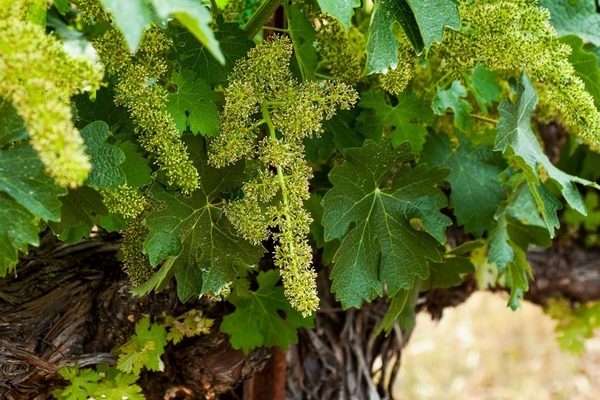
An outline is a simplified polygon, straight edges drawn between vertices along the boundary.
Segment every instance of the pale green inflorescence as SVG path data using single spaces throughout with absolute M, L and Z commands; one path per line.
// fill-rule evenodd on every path
M 118 214 L 126 218 L 134 218 L 143 211 L 146 205 L 146 198 L 139 189 L 131 188 L 126 184 L 119 187 L 114 187 L 100 188 L 100 192 L 104 198 L 104 202 L 110 213 Z
M 43 28 L 25 20 L 24 2 L 0 0 L 0 86 L 0 96 L 10 101 L 24 121 L 32 146 L 37 152 L 48 174 L 54 178 L 59 185 L 66 187 L 76 187 L 82 184 L 90 171 L 91 165 L 85 151 L 83 140 L 72 122 L 70 97 L 84 90 L 94 90 L 99 87 L 103 75 L 102 68 L 83 58 L 73 58 L 65 52 L 61 43 L 54 37 L 46 34 Z
M 262 44 L 250 51 L 247 58 L 237 63 L 229 78 L 229 85 L 225 91 L 225 106 L 221 116 L 221 134 L 209 143 L 209 160 L 211 164 L 221 167 L 245 158 L 257 160 L 253 178 L 243 185 L 244 198 L 227 203 L 226 214 L 236 228 L 245 238 L 254 243 L 259 243 L 272 235 L 276 241 L 275 262 L 281 269 L 286 295 L 293 307 L 308 316 L 317 309 L 316 275 L 312 267 L 312 251 L 307 240 L 311 218 L 309 214 L 303 207 L 303 202 L 309 198 L 309 180 L 312 176 L 312 171 L 304 159 L 303 139 L 322 132 L 322 120 L 331 118 L 335 113 L 337 107 L 348 109 L 357 101 L 357 95 L 353 88 L 345 84 L 328 81 L 301 84 L 295 81 L 288 69 L 293 46 L 288 38 L 282 37 Z
M 187 154 L 185 145 L 181 141 L 179 132 L 171 115 L 165 111 L 168 93 L 166 89 L 157 83 L 167 70 L 165 55 L 171 42 L 158 27 L 153 27 L 145 33 L 136 56 L 130 54 L 122 34 L 116 29 L 108 31 L 93 43 L 101 60 L 106 64 L 108 72 L 118 76 L 118 82 L 115 88 L 116 95 L 115 102 L 126 107 L 129 111 L 141 134 L 140 142 L 146 150 L 155 154 L 160 167 L 165 171 L 170 184 L 181 188 L 184 193 L 188 193 L 197 188 L 199 183 L 198 174 Z
M 440 56 L 444 61 L 443 65 L 458 77 L 464 72 L 470 73 L 479 64 L 489 70 L 514 70 L 522 68 L 533 80 L 544 108 L 548 107 L 561 113 L 557 117 L 580 136 L 582 140 L 596 150 L 600 149 L 600 114 L 595 107 L 592 96 L 586 91 L 584 82 L 575 75 L 574 68 L 567 59 L 572 49 L 559 41 L 555 30 L 550 23 L 550 13 L 546 9 L 539 7 L 535 0 L 482 0 L 480 1 L 461 1 L 460 6 L 462 25 L 460 31 L 448 31 L 446 37 L 441 45 L 435 46 L 431 54 Z

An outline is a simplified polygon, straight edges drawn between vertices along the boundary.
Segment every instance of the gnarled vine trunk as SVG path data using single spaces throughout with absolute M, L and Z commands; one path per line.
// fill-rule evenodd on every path
M 31 250 L 18 266 L 16 274 L 0 280 L 0 399 L 48 399 L 54 389 L 66 383 L 55 373 L 61 366 L 77 364 L 82 367 L 102 363 L 114 364 L 116 360 L 110 349 L 126 342 L 133 332 L 134 324 L 142 315 L 179 314 L 192 307 L 200 308 L 217 322 L 210 335 L 185 340 L 177 346 L 169 346 L 163 358 L 165 373 L 145 373 L 140 382 L 148 399 L 163 399 L 169 393 L 176 398 L 203 398 L 280 399 L 284 392 L 276 387 L 285 378 L 287 399 L 390 399 L 392 384 L 400 366 L 401 350 L 411 335 L 396 328 L 388 336 L 372 336 L 386 310 L 385 302 L 378 300 L 360 309 L 342 310 L 329 293 L 326 267 L 319 276 L 320 292 L 323 296 L 315 330 L 300 330 L 300 344 L 291 346 L 286 355 L 278 354 L 267 373 L 253 385 L 239 385 L 262 368 L 272 356 L 273 349 L 257 349 L 247 355 L 230 347 L 227 336 L 218 331 L 219 320 L 228 310 L 226 305 L 200 301 L 180 304 L 173 286 L 158 294 L 137 298 L 130 294 L 131 285 L 121 271 L 116 255 L 119 242 L 118 236 L 97 237 L 74 245 L 61 244 L 50 235 L 44 235 L 40 248 Z M 528 255 L 536 278 L 525 298 L 541 305 L 557 294 L 577 302 L 600 298 L 600 251 L 587 249 L 572 243 L 567 246 L 556 245 L 550 249 L 532 249 Z M 467 279 L 461 286 L 449 289 L 437 289 L 423 294 L 416 308 L 428 310 L 434 317 L 440 318 L 444 308 L 462 303 L 476 288 L 474 279 Z M 287 358 L 287 373 L 284 378 L 281 370 Z

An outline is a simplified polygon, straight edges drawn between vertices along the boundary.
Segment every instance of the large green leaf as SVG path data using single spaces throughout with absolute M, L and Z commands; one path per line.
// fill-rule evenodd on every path
M 0 147 L 4 146 L 9 143 L 27 138 L 28 134 L 25 127 L 23 119 L 17 114 L 16 110 L 9 101 L 0 96 Z
M 165 20 L 172 16 L 174 17 L 195 36 L 220 64 L 225 64 L 225 57 L 219 46 L 219 42 L 215 36 L 210 25 L 212 18 L 208 8 L 200 2 L 193 0 L 152 0 L 156 11 L 161 19 Z
M 216 38 L 219 42 L 225 58 L 225 65 L 222 65 L 210 55 L 206 48 L 195 37 L 185 30 L 173 26 L 169 27 L 174 46 L 173 50 L 170 53 L 170 57 L 177 62 L 183 68 L 191 70 L 200 78 L 207 82 L 209 85 L 214 86 L 220 83 L 226 83 L 228 75 L 231 71 L 237 60 L 246 56 L 247 52 L 254 46 L 254 42 L 249 39 L 245 31 L 241 29 L 237 23 L 225 23 L 221 15 L 216 20 L 216 25 L 217 29 L 214 34 Z
M 531 269 L 525 257 L 530 244 L 546 247 L 551 244 L 549 233 L 537 210 L 537 205 L 529 186 L 521 185 L 507 203 L 503 203 L 495 216 L 497 223 L 490 233 L 488 240 L 490 246 L 489 255 L 489 261 L 497 265 L 498 271 L 507 275 L 507 280 L 511 288 L 511 295 L 508 304 L 514 309 L 519 308 L 519 300 L 528 289 L 527 275 L 531 275 Z
M 388 133 L 394 147 L 398 146 L 402 143 L 407 142 L 411 145 L 412 151 L 416 153 L 421 152 L 427 133 L 424 123 L 429 124 L 433 122 L 433 115 L 429 106 L 412 92 L 407 90 L 397 96 L 397 104 L 393 106 L 387 104 L 384 91 L 371 91 L 363 94 L 358 107 L 370 109 L 365 113 L 364 111 L 359 119 L 361 132 L 370 138 L 378 140 L 384 132 Z
M 239 295 L 235 289 L 227 299 L 237 308 L 234 312 L 225 316 L 220 326 L 221 331 L 231 335 L 230 342 L 235 349 L 242 349 L 245 353 L 259 346 L 270 347 L 279 346 L 284 352 L 290 343 L 298 343 L 297 328 L 302 327 L 313 328 L 313 317 L 303 318 L 301 313 L 292 308 L 285 296 L 283 286 L 275 286 L 280 278 L 278 270 L 271 270 L 264 272 L 260 272 L 257 278 L 259 287 L 256 291 Z
M 398 45 L 394 32 L 394 23 L 400 24 L 417 53 L 427 52 L 434 41 L 441 43 L 445 26 L 458 30 L 460 22 L 456 3 L 451 0 L 376 0 L 374 4 L 374 8 L 370 26 L 368 46 L 367 74 L 387 71 L 390 68 L 394 69 L 398 63 L 398 57 L 397 53 Z
M 500 118 L 497 127 L 497 136 L 494 150 L 505 152 L 510 147 L 515 154 L 510 158 L 523 170 L 539 208 L 545 220 L 550 235 L 554 237 L 554 229 L 560 225 L 556 213 L 556 201 L 544 185 L 539 175 L 539 166 L 543 167 L 551 179 L 555 181 L 562 194 L 573 209 L 585 214 L 585 206 L 574 183 L 593 186 L 600 189 L 595 183 L 567 174 L 555 167 L 544 153 L 531 127 L 531 116 L 538 99 L 537 95 L 527 75 L 522 73 L 517 88 L 515 104 L 508 99 L 502 102 L 499 107 Z
M 594 0 L 577 0 L 573 1 L 561 0 L 540 0 L 540 6 L 544 7 L 550 10 L 551 14 L 550 22 L 555 28 L 559 36 L 574 34 L 584 39 L 591 41 L 596 45 L 600 45 L 600 15 L 596 10 L 596 5 Z
M 87 186 L 83 186 L 76 189 L 70 189 L 68 194 L 60 199 L 62 204 L 61 209 L 61 217 L 60 222 L 50 222 L 48 225 L 57 236 L 62 240 L 71 243 L 76 243 L 84 237 L 89 237 L 91 231 L 97 222 L 94 217 L 109 214 L 102 197 L 97 191 Z
M 106 11 L 112 14 L 115 23 L 122 32 L 131 52 L 136 52 L 145 30 L 149 28 L 152 22 L 161 22 L 173 17 L 177 18 L 181 24 L 198 39 L 219 63 L 225 63 L 225 59 L 213 32 L 209 24 L 212 18 L 207 7 L 199 2 L 192 0 L 100 0 Z
M 109 136 L 109 128 L 107 124 L 101 121 L 97 121 L 88 125 L 80 131 L 86 147 L 86 152 L 90 157 L 90 161 L 92 165 L 92 169 L 89 174 L 86 181 L 91 187 L 115 187 L 123 185 L 126 181 L 125 176 L 119 165 L 125 161 L 125 156 L 122 150 L 115 146 L 105 143 L 106 140 Z
M 27 209 L 5 194 L 0 191 L 0 277 L 5 277 L 12 267 L 17 264 L 19 252 L 27 253 L 28 245 L 38 245 L 38 228 L 39 218 L 31 214 Z
M 340 21 L 344 27 L 346 31 L 348 31 L 351 23 L 351 19 L 354 12 L 353 8 L 360 7 L 360 0 L 318 0 L 319 5 L 322 11 L 332 16 Z
M 430 169 L 422 165 L 412 169 L 407 163 L 398 170 L 390 187 L 382 188 L 388 179 L 389 169 L 396 164 L 407 161 L 413 157 L 407 144 L 399 146 L 397 150 L 391 150 L 388 140 L 384 139 L 378 144 L 368 139 L 362 149 L 346 149 L 344 163 L 335 167 L 329 174 L 333 186 L 323 198 L 324 214 L 322 222 L 325 228 L 324 240 L 343 239 L 340 248 L 334 258 L 334 268 L 331 275 L 333 280 L 332 289 L 345 307 L 360 306 L 363 299 L 370 300 L 383 293 L 383 284 L 387 285 L 388 295 L 393 296 L 401 290 L 410 288 L 416 276 L 425 279 L 430 275 L 427 260 L 441 261 L 437 243 L 444 243 L 444 229 L 451 224 L 450 219 L 439 212 L 439 208 L 447 206 L 446 197 L 434 186 L 447 176 L 448 170 Z M 418 219 L 422 230 L 415 229 L 412 225 Z
M 442 167 L 450 168 L 451 172 L 446 179 L 450 184 L 452 189 L 450 197 L 450 202 L 459 224 L 464 226 L 466 231 L 480 237 L 484 231 L 490 228 L 495 214 L 500 202 L 504 199 L 504 187 L 499 181 L 500 173 L 507 167 L 502 157 L 492 151 L 492 147 L 482 145 L 474 147 L 468 138 L 462 135 L 457 135 L 458 145 L 453 147 L 448 136 L 444 134 L 430 134 L 425 145 L 421 162 Z
M 60 217 L 60 210 L 61 204 L 58 197 L 66 194 L 66 189 L 57 186 L 52 178 L 43 173 L 43 165 L 35 151 L 27 144 L 19 144 L 7 150 L 0 150 L 0 192 L 4 192 L 13 198 L 32 214 L 46 221 L 58 221 Z
M 119 166 L 125 177 L 128 186 L 132 188 L 137 188 L 152 184 L 151 169 L 148 165 L 148 160 L 140 153 L 137 145 L 128 141 L 124 141 L 122 142 L 117 142 L 116 145 L 123 153 L 125 157 L 124 161 Z
M 292 4 L 289 8 L 288 23 L 288 27 L 294 48 L 295 59 L 301 74 L 304 81 L 312 80 L 316 80 L 315 72 L 318 66 L 318 57 L 315 45 L 317 38 L 315 30 L 312 24 L 302 10 L 302 7 L 298 4 Z
M 573 35 L 570 35 L 560 38 L 560 41 L 567 44 L 571 47 L 572 51 L 569 56 L 569 60 L 575 69 L 575 74 L 584 82 L 586 89 L 593 97 L 596 108 L 600 110 L 600 69 L 598 63 L 598 58 L 595 53 L 584 50 L 584 43 L 582 39 Z M 600 29 L 600 22 L 599 20 L 598 28 Z
M 177 86 L 177 91 L 169 94 L 168 99 L 167 109 L 175 121 L 177 127 L 180 132 L 184 132 L 188 126 L 191 132 L 195 134 L 200 133 L 206 136 L 213 136 L 218 134 L 219 130 L 219 123 L 218 112 L 216 102 L 219 98 L 208 84 L 201 79 L 196 79 L 194 72 L 183 68 L 181 71 L 173 73 L 171 79 Z
M 472 75 L 467 77 L 467 82 L 469 90 L 470 90 L 482 111 L 486 114 L 488 113 L 487 107 L 492 106 L 494 102 L 499 101 L 502 88 L 496 81 L 496 73 L 485 69 L 478 65 L 474 70 Z
M 152 265 L 156 265 L 166 257 L 175 257 L 172 271 L 178 279 L 179 292 L 185 302 L 193 293 L 198 295 L 208 292 L 219 293 L 223 286 L 231 282 L 246 266 L 255 264 L 263 254 L 263 246 L 254 246 L 237 236 L 222 212 L 222 205 L 218 202 L 225 192 L 241 183 L 244 165 L 238 164 L 220 169 L 209 167 L 206 163 L 206 154 L 199 137 L 188 137 L 186 143 L 189 150 L 201 156 L 195 165 L 201 176 L 201 187 L 187 196 L 164 190 L 160 184 L 155 184 L 151 191 L 151 196 L 164 203 L 164 208 L 149 215 L 144 221 L 150 231 L 144 245 L 144 251 L 148 254 Z

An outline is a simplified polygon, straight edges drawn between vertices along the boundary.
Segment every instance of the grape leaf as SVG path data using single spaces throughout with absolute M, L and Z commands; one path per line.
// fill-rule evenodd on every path
M 39 219 L 30 213 L 27 209 L 5 194 L 0 191 L 0 277 L 4 277 L 18 261 L 18 253 L 20 251 L 26 254 L 28 249 L 28 245 L 32 245 L 36 246 L 39 244 L 38 237 L 38 227 Z
M 103 202 L 102 196 L 95 190 L 87 186 L 83 186 L 76 189 L 69 189 L 68 194 L 60 199 L 62 204 L 61 209 L 61 217 L 60 222 L 50 222 L 48 225 L 59 239 L 71 243 L 76 243 L 84 237 L 89 237 L 91 231 L 95 224 L 94 216 L 99 215 L 108 215 L 108 211 Z
M 43 171 L 43 165 L 35 151 L 28 144 L 23 143 L 6 150 L 0 150 L 0 192 L 5 192 L 31 213 L 47 221 L 58 221 L 60 217 L 60 210 L 61 204 L 58 197 L 66 194 L 66 189 L 62 188 L 55 184 L 53 179 L 47 176 Z
M 412 92 L 407 90 L 397 96 L 397 106 L 391 106 L 386 101 L 384 91 L 372 91 L 364 93 L 359 104 L 360 108 L 372 109 L 368 114 L 364 114 L 369 120 L 361 119 L 361 125 L 360 130 L 365 133 L 370 131 L 370 135 L 377 134 L 377 136 L 370 136 L 370 138 L 379 140 L 380 134 L 385 131 L 389 130 L 389 136 L 394 147 L 398 147 L 401 143 L 408 142 L 411 146 L 413 152 L 418 153 L 422 150 L 423 145 L 427 131 L 423 123 L 431 124 L 433 120 L 431 109 L 425 102 L 420 99 Z
M 215 93 L 210 86 L 205 83 L 202 79 L 196 79 L 193 71 L 183 69 L 178 72 L 173 72 L 171 79 L 177 86 L 177 91 L 169 94 L 168 99 L 167 109 L 175 121 L 178 131 L 183 132 L 189 126 L 191 132 L 195 134 L 200 133 L 207 136 L 213 136 L 218 134 L 219 130 L 219 123 L 218 112 L 216 102 L 219 98 Z
M 496 73 L 485 69 L 481 66 L 477 66 L 472 75 L 467 77 L 467 81 L 468 87 L 482 111 L 488 115 L 488 111 L 487 107 L 491 107 L 495 101 L 499 101 L 502 89 L 496 81 Z
M 100 0 L 105 10 L 113 15 L 114 21 L 123 34 L 131 52 L 135 52 L 139 45 L 144 31 L 149 28 L 152 22 L 161 23 L 174 16 L 183 25 L 207 48 L 218 62 L 225 63 L 223 54 L 209 24 L 212 18 L 207 8 L 202 4 L 193 0 L 179 0 L 175 2 L 167 0 L 130 0 L 126 1 L 116 0 Z
M 208 8 L 199 2 L 192 0 L 179 0 L 175 1 L 167 0 L 152 0 L 155 8 L 160 18 L 167 20 L 170 16 L 174 17 L 195 36 L 220 64 L 225 64 L 225 58 L 219 46 L 219 42 L 215 36 L 210 25 L 212 18 Z
M 540 6 L 547 8 L 551 14 L 550 22 L 555 28 L 559 36 L 574 34 L 593 43 L 597 46 L 600 45 L 600 32 L 598 28 L 600 25 L 600 15 L 596 11 L 596 5 L 594 0 L 579 0 L 575 1 L 555 0 L 540 0 Z
M 495 217 L 497 224 L 490 233 L 488 240 L 490 247 L 488 259 L 491 263 L 495 263 L 499 273 L 506 273 L 511 289 L 511 295 L 508 304 L 514 309 L 519 308 L 519 300 L 528 289 L 527 275 L 531 273 L 531 269 L 526 259 L 526 254 L 530 243 L 547 248 L 551 243 L 549 233 L 542 218 L 537 211 L 536 200 L 529 186 L 521 185 L 509 200 L 501 205 Z
M 187 136 L 186 141 L 189 150 L 198 155 L 195 165 L 201 176 L 201 187 L 188 196 L 166 191 L 160 184 L 153 185 L 150 196 L 165 203 L 164 209 L 151 213 L 146 219 L 146 225 L 150 231 L 144 245 L 144 251 L 148 254 L 152 265 L 156 265 L 166 257 L 175 257 L 173 269 L 177 278 L 182 302 L 188 300 L 190 295 L 210 292 L 219 293 L 223 286 L 233 280 L 245 266 L 255 264 L 263 254 L 263 246 L 254 246 L 237 236 L 227 219 L 223 217 L 222 204 L 213 202 L 219 200 L 224 192 L 241 183 L 244 166 L 240 163 L 220 169 L 212 168 L 206 164 L 206 152 L 202 145 L 202 137 Z
M 117 142 L 116 145 L 123 153 L 125 157 L 124 161 L 119 166 L 123 172 L 128 186 L 135 188 L 143 187 L 152 183 L 151 169 L 148 165 L 148 160 L 140 153 L 137 145 L 129 141 L 125 141 L 121 142 Z
M 212 86 L 226 82 L 228 76 L 237 60 L 246 56 L 247 52 L 254 46 L 254 42 L 249 38 L 245 31 L 242 30 L 237 23 L 225 23 L 221 15 L 216 18 L 216 25 L 217 29 L 214 33 L 216 38 L 219 42 L 225 58 L 225 65 L 221 65 L 212 57 L 207 52 L 204 46 L 199 42 L 188 32 L 182 29 L 173 26 L 169 27 L 171 36 L 173 38 L 174 48 L 170 53 L 171 58 L 179 63 L 180 67 L 191 70 L 197 74 L 197 76 Z
M 115 0 L 99 0 L 105 10 L 113 15 L 115 23 L 123 34 L 131 52 L 135 52 L 137 49 L 141 40 L 143 32 L 150 27 L 151 19 L 151 14 L 146 1 L 142 0 L 131 0 L 127 1 Z
M 400 24 L 417 53 L 427 52 L 434 41 L 441 43 L 445 26 L 458 30 L 460 23 L 457 4 L 451 0 L 379 0 L 374 2 L 374 8 L 371 20 L 368 44 L 367 74 L 385 72 L 389 69 L 395 69 L 398 63 L 398 57 L 397 52 L 398 44 L 393 31 L 393 26 L 396 21 Z
M 150 324 L 150 318 L 146 315 L 136 323 L 135 329 L 135 333 L 130 340 L 117 350 L 120 354 L 118 359 L 117 368 L 121 371 L 138 375 L 143 367 L 151 371 L 160 371 L 160 357 L 164 352 L 164 348 L 167 344 L 166 337 L 166 329 L 158 324 Z
M 384 139 L 378 144 L 368 139 L 362 149 L 346 149 L 344 163 L 335 167 L 329 174 L 333 186 L 323 198 L 324 214 L 322 222 L 325 229 L 325 241 L 344 238 L 340 247 L 334 258 L 334 268 L 331 275 L 333 281 L 332 289 L 344 307 L 360 306 L 363 299 L 369 300 L 383 293 L 382 284 L 386 283 L 389 296 L 393 296 L 401 289 L 410 288 L 416 276 L 425 279 L 430 275 L 427 260 L 442 261 L 437 247 L 439 242 L 443 244 L 445 227 L 451 224 L 450 219 L 440 213 L 438 209 L 446 206 L 446 197 L 434 186 L 447 176 L 448 170 L 430 169 L 421 164 L 412 170 L 408 164 L 403 165 L 396 174 L 391 187 L 380 189 L 387 180 L 390 166 L 412 159 L 407 143 L 391 151 L 388 141 Z M 422 231 L 416 230 L 410 223 L 417 218 L 422 226 Z M 356 224 L 353 228 L 349 230 L 351 224 Z
M 97 372 L 89 368 L 80 369 L 76 366 L 69 366 L 61 368 L 58 372 L 64 378 L 72 383 L 64 389 L 54 392 L 54 395 L 60 399 L 87 399 L 92 394 L 98 386 L 98 382 L 101 378 Z
M 593 186 L 600 189 L 595 183 L 567 174 L 555 167 L 544 153 L 531 127 L 531 116 L 537 102 L 538 97 L 527 75 L 523 72 L 517 86 L 516 99 L 514 104 L 508 98 L 502 102 L 499 107 L 500 118 L 497 127 L 497 135 L 494 150 L 506 152 L 509 146 L 515 154 L 510 158 L 523 170 L 551 236 L 554 237 L 554 229 L 559 227 L 559 222 L 556 213 L 557 201 L 541 181 L 538 172 L 538 167 L 542 165 L 550 178 L 555 181 L 562 194 L 572 208 L 586 215 L 585 206 L 574 183 Z
M 92 100 L 87 93 L 76 95 L 73 99 L 76 109 L 76 128 L 82 129 L 89 124 L 98 121 L 103 121 L 109 125 L 110 129 L 113 133 L 122 131 L 133 132 L 134 126 L 125 107 L 115 105 L 114 100 L 114 91 L 110 88 L 103 88 L 95 92 L 97 96 Z
M 227 299 L 237 308 L 234 312 L 224 317 L 220 327 L 221 331 L 231 335 L 230 342 L 234 349 L 242 349 L 245 353 L 259 346 L 269 347 L 278 346 L 285 352 L 290 343 L 298 343 L 297 328 L 302 327 L 310 328 L 314 327 L 314 317 L 303 318 L 301 313 L 292 308 L 285 296 L 283 286 L 275 286 L 280 278 L 278 270 L 269 270 L 265 272 L 260 272 L 257 278 L 259 287 L 256 291 L 250 292 L 250 296 L 245 295 L 239 296 L 235 289 Z M 283 312 L 285 316 L 281 316 L 278 312 Z
M 468 258 L 460 257 L 444 257 L 443 262 L 439 263 L 431 262 L 429 263 L 430 269 L 430 276 L 425 285 L 421 287 L 421 291 L 427 290 L 430 288 L 447 288 L 460 285 L 463 281 L 462 275 L 471 274 L 475 272 L 475 267 Z
M 575 69 L 575 73 L 584 83 L 587 91 L 592 95 L 596 108 L 600 110 L 600 69 L 598 63 L 598 57 L 593 53 L 583 49 L 584 41 L 577 36 L 571 35 L 560 37 L 560 41 L 567 44 L 571 47 L 572 51 L 569 56 L 569 60 Z
M 345 28 L 346 32 L 349 31 L 352 16 L 354 12 L 353 8 L 360 7 L 360 0 L 318 0 L 319 5 L 323 13 L 326 13 L 339 20 Z
M 458 81 L 454 81 L 449 89 L 444 89 L 438 86 L 436 96 L 433 100 L 432 105 L 433 112 L 438 115 L 445 115 L 448 108 L 452 109 L 454 113 L 454 126 L 463 132 L 468 132 L 473 122 L 470 114 L 473 108 L 465 99 L 467 95 L 467 89 Z
M 463 135 L 457 134 L 458 146 L 453 148 L 447 135 L 443 134 L 430 134 L 424 148 L 421 162 L 452 169 L 447 179 L 451 186 L 450 203 L 460 225 L 464 225 L 466 231 L 480 238 L 484 231 L 490 228 L 496 211 L 500 203 L 504 198 L 504 187 L 499 181 L 499 175 L 506 167 L 504 160 L 492 151 L 492 146 L 473 146 L 469 139 Z
M 27 138 L 28 134 L 25 127 L 24 122 L 21 117 L 17 114 L 16 110 L 9 101 L 0 96 L 0 147 L 5 146 L 6 144 Z
M 119 165 L 125 161 L 125 156 L 121 149 L 115 146 L 105 143 L 109 135 L 109 128 L 107 124 L 101 121 L 97 121 L 88 125 L 80 131 L 86 147 L 86 152 L 90 157 L 90 161 L 92 165 L 92 169 L 89 174 L 86 181 L 91 187 L 114 187 L 123 185 L 125 182 L 125 176 Z
M 98 387 L 93 394 L 97 398 L 109 400 L 144 400 L 146 397 L 142 394 L 142 390 L 140 386 L 136 384 L 136 383 L 139 378 L 137 375 L 118 373 L 113 379 L 100 381 Z
M 288 27 L 294 48 L 294 55 L 296 60 L 302 77 L 304 81 L 312 80 L 316 80 L 315 72 L 318 66 L 318 58 L 315 43 L 317 39 L 316 33 L 313 26 L 306 16 L 303 12 L 299 4 L 292 4 L 289 8 L 288 23 Z

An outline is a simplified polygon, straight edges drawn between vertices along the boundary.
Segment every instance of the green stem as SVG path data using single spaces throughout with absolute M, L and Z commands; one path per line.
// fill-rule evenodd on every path
M 255 11 L 249 21 L 245 24 L 243 28 L 251 39 L 255 37 L 256 35 L 270 18 L 278 7 L 282 4 L 282 0 L 264 0 L 260 7 Z
M 285 215 L 289 215 L 289 204 L 285 182 L 285 178 L 283 172 L 283 168 L 279 165 L 276 166 L 278 181 L 282 194 L 283 206 Z M 266 101 L 261 104 L 261 110 L 265 121 L 268 127 L 269 131 L 269 136 L 270 140 L 277 140 L 275 129 L 269 114 L 268 105 Z M 294 244 L 290 241 L 289 246 L 290 256 L 294 257 L 295 253 L 295 248 Z
M 471 114 L 471 117 L 475 119 L 495 125 L 497 125 L 499 121 L 494 119 L 489 118 L 482 116 L 474 114 Z

